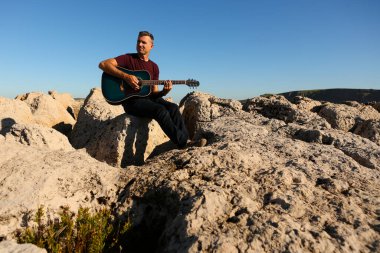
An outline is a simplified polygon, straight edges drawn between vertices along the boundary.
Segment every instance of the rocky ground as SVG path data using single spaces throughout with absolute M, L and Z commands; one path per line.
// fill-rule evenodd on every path
M 133 221 L 134 236 L 126 250 L 143 252 L 380 252 L 380 115 L 377 104 L 365 105 L 351 101 L 343 104 L 324 103 L 301 97 L 288 101 L 283 96 L 256 97 L 241 103 L 237 101 L 218 98 L 204 93 L 191 93 L 181 101 L 180 106 L 189 131 L 193 139 L 206 138 L 209 143 L 203 147 L 191 147 L 180 150 L 174 149 L 155 121 L 126 116 L 121 107 L 107 105 L 98 89 L 93 89 L 81 107 L 66 94 L 52 92 L 48 95 L 37 93 L 22 95 L 15 99 L 0 98 L 1 135 L 0 174 L 0 234 L 2 238 L 0 249 L 11 251 L 18 246 L 11 243 L 14 231 L 24 224 L 41 203 L 48 208 L 52 215 L 63 205 L 67 204 L 74 208 L 85 205 L 94 209 L 106 206 L 112 207 L 120 216 L 128 216 Z M 54 113 L 54 117 L 42 116 Z

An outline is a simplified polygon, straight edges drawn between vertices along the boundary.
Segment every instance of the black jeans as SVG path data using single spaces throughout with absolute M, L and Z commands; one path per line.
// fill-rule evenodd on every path
M 164 132 L 170 139 L 174 143 L 180 148 L 185 147 L 188 139 L 188 132 L 185 125 L 177 105 L 173 103 L 167 101 L 162 98 L 133 98 L 124 102 L 123 106 L 126 113 L 134 116 L 141 117 L 151 118 L 157 121 Z

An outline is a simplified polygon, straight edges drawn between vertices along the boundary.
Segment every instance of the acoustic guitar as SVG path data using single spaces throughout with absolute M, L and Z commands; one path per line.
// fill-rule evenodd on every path
M 101 81 L 101 85 L 102 93 L 107 102 L 113 105 L 118 105 L 130 98 L 143 97 L 148 97 L 151 93 L 151 89 L 153 85 L 163 85 L 165 80 L 150 80 L 150 74 L 146 71 L 142 70 L 134 71 L 126 69 L 121 67 L 116 67 L 120 70 L 128 74 L 136 76 L 139 80 L 140 90 L 135 90 L 127 83 L 122 79 L 116 77 L 103 72 Z M 199 82 L 193 79 L 189 79 L 187 80 L 172 80 L 172 85 L 182 84 L 186 85 L 190 87 L 199 87 Z

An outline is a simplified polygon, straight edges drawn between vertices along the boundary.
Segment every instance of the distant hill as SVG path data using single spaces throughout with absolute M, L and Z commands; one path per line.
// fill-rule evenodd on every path
M 282 93 L 278 94 L 285 96 L 288 100 L 293 98 L 296 96 L 302 96 L 310 98 L 314 100 L 323 101 L 327 101 L 335 103 L 341 103 L 345 101 L 356 101 L 362 103 L 375 102 L 380 102 L 380 90 L 370 89 L 345 89 L 334 89 L 314 90 L 310 90 L 294 91 Z

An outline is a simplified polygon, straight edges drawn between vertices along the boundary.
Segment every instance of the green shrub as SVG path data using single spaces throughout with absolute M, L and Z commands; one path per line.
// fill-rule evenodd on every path
M 70 211 L 68 207 L 62 207 L 59 213 L 59 218 L 53 220 L 48 218 L 46 222 L 43 221 L 44 213 L 44 207 L 40 206 L 36 212 L 34 220 L 36 225 L 32 227 L 27 227 L 16 232 L 16 236 L 18 243 L 31 243 L 45 249 L 49 252 L 59 253 L 63 252 L 67 253 L 76 252 L 106 252 L 112 249 L 113 253 L 117 249 L 121 250 L 121 245 L 118 239 L 125 235 L 131 227 L 130 222 L 122 222 L 114 217 L 109 209 L 104 209 L 94 213 L 90 213 L 89 209 L 80 207 L 76 217 L 74 213 Z

